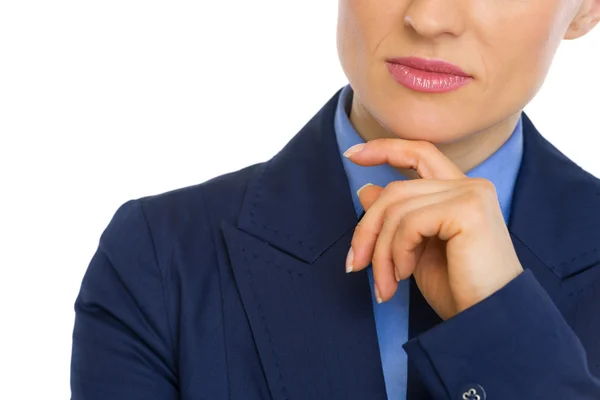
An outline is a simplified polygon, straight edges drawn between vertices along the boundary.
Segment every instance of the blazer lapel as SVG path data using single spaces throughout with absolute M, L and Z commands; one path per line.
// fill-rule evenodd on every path
M 250 324 L 273 399 L 385 399 L 386 395 L 373 313 L 370 287 L 366 271 L 350 274 L 345 274 L 344 263 L 357 219 L 353 206 L 350 190 L 337 147 L 333 126 L 333 119 L 339 91 L 274 159 L 259 167 L 248 188 L 236 226 L 222 225 L 235 278 Z
M 524 267 L 542 265 L 546 268 L 540 274 L 550 271 L 563 282 L 569 281 L 599 263 L 600 257 L 598 250 L 598 226 L 600 226 L 600 187 L 598 179 L 582 169 L 541 136 L 528 117 L 523 115 L 524 139 L 524 151 L 522 164 L 516 184 L 509 230 L 520 256 L 526 260 Z M 532 255 L 536 258 L 536 262 L 527 262 Z

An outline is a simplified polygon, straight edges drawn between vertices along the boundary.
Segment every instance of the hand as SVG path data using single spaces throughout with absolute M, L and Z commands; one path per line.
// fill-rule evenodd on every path
M 347 260 L 347 270 L 358 271 L 372 264 L 377 302 L 390 300 L 397 288 L 397 282 L 413 275 L 423 296 L 442 319 L 447 319 L 487 298 L 524 271 L 515 251 L 499 205 L 494 185 L 488 180 L 480 178 L 469 178 L 431 143 L 424 141 L 412 141 L 394 138 L 368 141 L 358 152 L 354 146 L 344 154 L 358 165 L 369 166 L 387 163 L 395 167 L 414 169 L 422 179 L 391 182 L 386 188 L 368 184 L 359 190 L 359 198 L 366 212 L 355 230 Z

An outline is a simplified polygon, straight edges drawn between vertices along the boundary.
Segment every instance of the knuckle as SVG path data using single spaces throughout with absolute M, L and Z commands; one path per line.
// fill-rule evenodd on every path
M 496 189 L 494 184 L 490 180 L 483 178 L 475 178 L 474 180 L 476 184 L 476 186 L 482 195 L 489 196 L 491 195 L 496 196 Z
M 403 203 L 396 202 L 396 203 L 391 204 L 383 211 L 383 215 L 384 221 L 386 221 L 391 220 L 396 218 L 396 216 L 401 215 L 405 206 Z
M 375 266 L 382 266 L 386 263 L 390 261 L 390 256 L 386 255 L 379 251 L 375 251 L 372 257 L 371 263 Z
M 405 188 L 407 181 L 401 180 L 397 180 L 389 183 L 385 188 L 386 189 L 390 192 L 396 193 L 400 191 L 404 188 Z
M 465 201 L 464 203 L 466 211 L 464 214 L 465 222 L 471 225 L 479 225 L 484 222 L 487 210 L 486 203 L 483 196 L 481 191 L 477 190 L 471 190 L 465 197 Z
M 475 211 L 482 211 L 484 204 L 484 192 L 478 188 L 474 188 L 467 193 L 466 200 L 468 209 Z
M 381 194 L 382 197 L 389 198 L 397 199 L 403 197 L 403 193 L 406 193 L 406 182 L 401 180 L 393 181 L 386 185 Z
M 369 238 L 373 236 L 373 232 L 372 231 L 367 224 L 363 223 L 364 222 L 359 222 L 356 226 L 354 232 L 354 234 L 352 240 L 352 245 L 357 245 L 359 240 L 360 241 L 361 241 Z
M 413 220 L 415 219 L 416 215 L 415 211 L 411 211 L 411 212 L 406 213 L 399 222 L 398 225 L 398 229 L 400 234 L 404 233 L 409 229 L 411 225 Z

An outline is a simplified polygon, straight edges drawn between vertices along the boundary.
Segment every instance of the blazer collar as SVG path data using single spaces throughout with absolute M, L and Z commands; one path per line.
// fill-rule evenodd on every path
M 307 263 L 311 263 L 346 232 L 354 228 L 358 220 L 354 210 L 348 182 L 338 150 L 333 125 L 335 111 L 340 89 L 326 104 L 278 154 L 260 168 L 249 185 L 238 221 L 238 228 L 266 241 L 275 247 Z
M 261 167 L 250 184 L 244 200 L 238 223 L 240 229 L 305 262 L 311 263 L 345 233 L 352 229 L 357 222 L 348 182 L 338 150 L 333 125 L 339 90 L 325 105 L 277 155 Z M 600 224 L 600 215 L 597 211 L 600 204 L 600 186 L 597 179 L 583 170 L 541 136 L 527 115 L 523 112 L 523 159 L 514 191 L 509 230 L 562 279 L 600 261 L 600 255 L 594 235 L 581 234 L 597 228 Z

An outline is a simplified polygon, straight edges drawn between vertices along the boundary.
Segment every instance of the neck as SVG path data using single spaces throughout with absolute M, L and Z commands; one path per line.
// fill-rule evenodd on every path
M 482 131 L 476 132 L 453 142 L 434 144 L 442 153 L 451 160 L 465 173 L 482 163 L 499 149 L 510 137 L 516 126 L 521 115 L 521 110 L 500 123 Z M 396 138 L 397 136 L 383 128 L 360 104 L 356 103 L 356 96 L 353 96 L 351 111 L 349 117 L 351 123 L 359 135 L 366 141 L 382 138 Z M 419 177 L 414 170 L 397 168 L 400 173 L 410 179 L 415 179 Z

